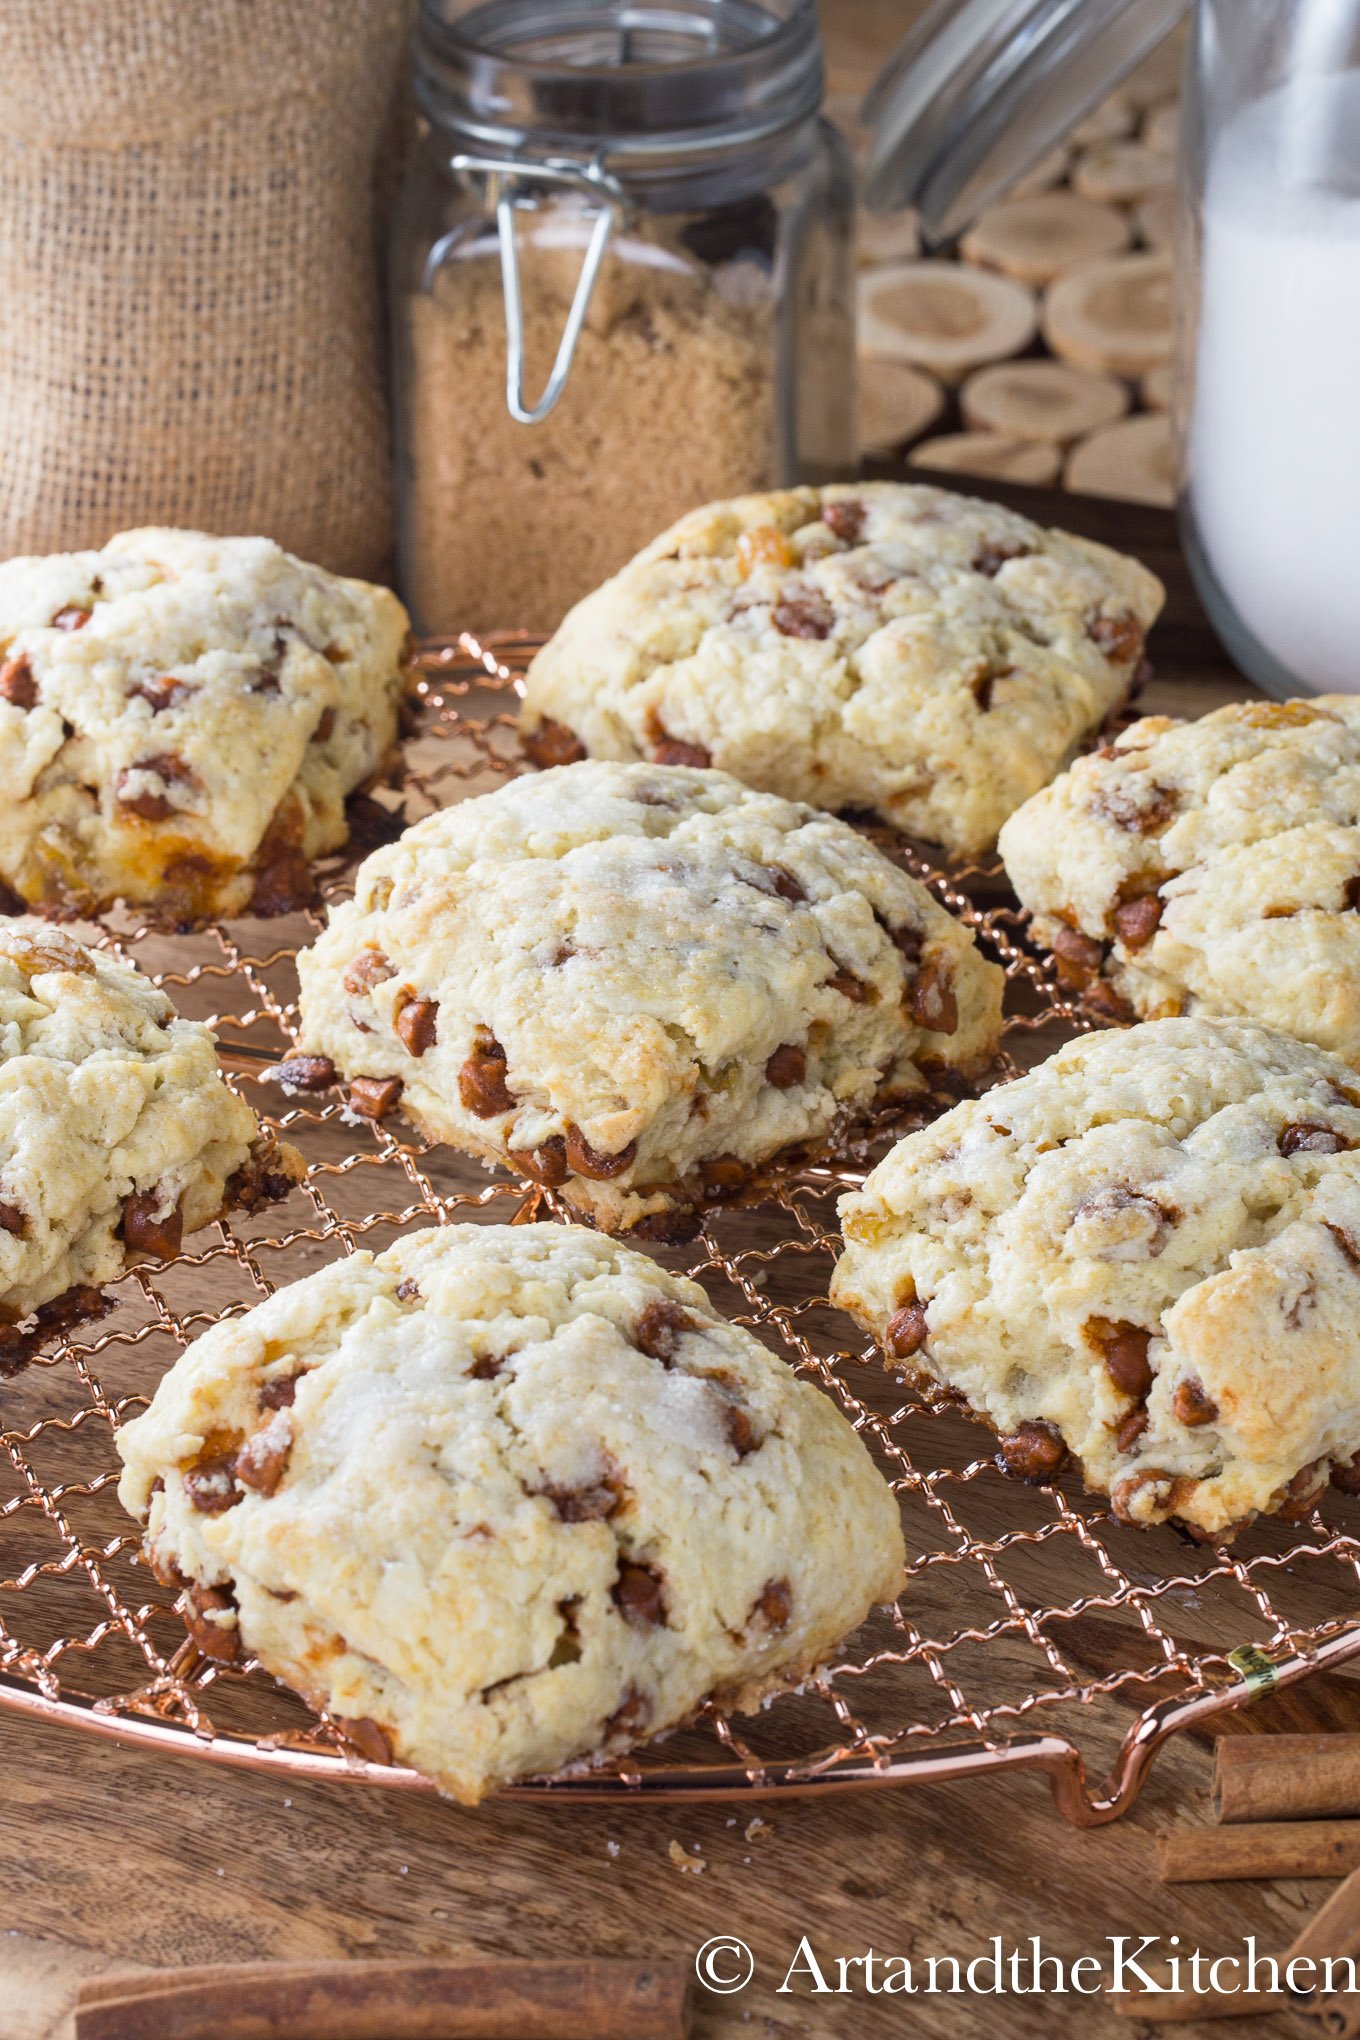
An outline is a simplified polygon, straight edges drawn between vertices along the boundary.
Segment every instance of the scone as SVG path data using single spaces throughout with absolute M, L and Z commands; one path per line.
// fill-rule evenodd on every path
M 829 1400 L 711 1309 L 698 1285 L 669 1276 L 647 1258 L 573 1226 L 459 1227 L 414 1232 L 376 1258 L 364 1252 L 326 1267 L 204 1335 L 165 1377 L 148 1412 L 119 1432 L 123 1505 L 146 1524 L 145 1549 L 160 1578 L 184 1588 L 186 1622 L 205 1653 L 229 1660 L 248 1653 L 338 1720 L 365 1756 L 410 1764 L 464 1802 L 523 1776 L 607 1758 L 683 1721 L 707 1698 L 743 1710 L 802 1678 L 903 1581 L 904 1549 L 896 1500 L 855 1433 Z
M 1122 1521 L 1148 1526 L 1173 1517 L 1203 1536 L 1222 1541 L 1258 1513 L 1305 1514 L 1331 1479 L 1353 1491 L 1360 1433 L 1360 1090 L 1344 1062 L 1287 1036 L 1238 1021 L 1170 1019 L 1074 1040 L 1047 1063 L 901 1143 L 840 1206 L 846 1245 L 832 1297 L 878 1337 L 890 1366 L 954 1390 L 1001 1435 L 1001 1463 L 1026 1479 L 1058 1476 L 1068 1453 Z
M 722 767 L 752 785 L 826 808 L 872 811 L 893 826 L 962 855 L 987 851 L 1007 815 L 1053 776 L 1131 690 L 1164 590 L 1142 566 L 1097 544 L 1038 526 L 1014 512 L 931 486 L 878 483 L 789 490 L 712 505 L 685 517 L 573 611 L 530 668 L 522 714 L 524 744 L 537 763 L 553 766 L 584 755 Z
M 299 1157 L 276 1142 L 223 1080 L 209 1029 L 177 1017 L 169 999 L 134 969 L 38 920 L 0 920 L 0 1372 L 11 1371 L 53 1333 L 105 1309 L 100 1289 L 146 1258 L 173 1258 L 184 1236 L 232 1210 L 285 1195 L 303 1173 Z
M 361 865 L 354 900 L 334 908 L 324 935 L 300 957 L 302 1054 L 280 1067 L 282 1081 L 305 1089 L 343 1075 L 355 1110 L 379 1118 L 397 1105 L 428 1138 L 450 1143 L 555 1188 L 600 1227 L 671 1239 L 692 1235 L 701 1204 L 741 1190 L 751 1172 L 782 1152 L 822 1140 L 872 1105 L 966 1082 L 990 1063 L 999 1039 L 1002 973 L 927 892 L 848 825 L 710 770 L 589 761 L 527 777 L 428 817 Z
M 1360 1062 L 1360 698 L 1333 695 L 1308 701 L 1233 703 L 1191 723 L 1147 717 L 1026 804 L 1006 825 L 1000 843 L 1008 874 L 1066 982 L 1117 1018 L 1119 1005 L 1143 1017 L 1203 1013 L 1252 1017 Z
M 212 917 L 287 912 L 311 897 L 310 861 L 346 840 L 345 799 L 385 769 L 396 739 L 407 618 L 399 602 L 384 589 L 337 577 L 293 558 L 268 540 L 151 529 L 116 536 L 103 550 L 0 563 L 0 880 L 23 902 L 56 918 L 100 912 L 119 898 L 144 908 L 162 925 L 187 927 Z

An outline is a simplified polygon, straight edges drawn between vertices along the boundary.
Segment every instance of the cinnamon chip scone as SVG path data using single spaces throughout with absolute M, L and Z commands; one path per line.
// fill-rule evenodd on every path
M 880 1340 L 889 1366 L 955 1391 L 1001 1435 L 1000 1463 L 1026 1480 L 1058 1477 L 1069 1454 L 1122 1521 L 1148 1526 L 1173 1517 L 1204 1537 L 1224 1541 L 1256 1514 L 1307 1514 L 1330 1480 L 1354 1493 L 1360 1476 L 1360 1091 L 1346 1063 L 1286 1036 L 1240 1021 L 1171 1019 L 1079 1038 L 1028 1075 L 960 1107 L 897 1147 L 840 1206 L 846 1242 L 832 1297 Z
M 1119 1006 L 1143 1017 L 1202 1012 L 1253 1017 L 1360 1063 L 1360 698 L 1332 695 L 1307 701 L 1233 703 L 1188 724 L 1161 717 L 1144 719 L 1029 802 L 1007 822 L 1000 843 L 1009 876 L 1067 983 L 1118 1018 Z
M 848 825 L 708 770 L 586 762 L 514 780 L 496 791 L 429 816 L 360 866 L 354 900 L 333 908 L 326 933 L 300 957 L 301 1053 L 279 1068 L 283 1082 L 304 1090 L 344 1077 L 354 1110 L 378 1119 L 398 1106 L 421 1131 L 552 1186 L 603 1228 L 680 1238 L 702 1202 L 740 1191 L 750 1172 L 784 1151 L 820 1140 L 874 1104 L 965 1084 L 991 1062 L 999 1039 L 1002 973 L 927 892 Z
M 230 1211 L 286 1194 L 303 1172 L 299 1157 L 277 1143 L 223 1081 L 209 1029 L 177 1017 L 168 998 L 134 969 L 38 920 L 0 918 L 0 1373 L 23 1361 L 52 1333 L 104 1310 L 100 1289 L 143 1259 L 174 1257 L 185 1235 Z
M 189 926 L 214 916 L 281 913 L 308 901 L 311 860 L 346 840 L 345 799 L 386 768 L 396 739 L 408 619 L 387 590 L 327 574 L 260 538 L 221 539 L 184 531 L 149 529 L 120 534 L 101 550 L 0 563 L 0 880 L 25 903 L 55 917 L 99 912 L 119 898 L 147 909 L 162 925 Z
M 204 1652 L 227 1661 L 248 1654 L 336 1718 L 365 1757 L 409 1764 L 467 1803 L 518 1777 L 606 1759 L 686 1719 L 707 1697 L 741 1710 L 800 1680 L 903 1581 L 904 1548 L 896 1500 L 859 1438 L 830 1401 L 710 1308 L 701 1289 L 640 1255 L 573 1226 L 454 1227 L 412 1233 L 378 1257 L 362 1252 L 297 1282 L 198 1339 L 161 1383 L 149 1411 L 119 1432 L 124 1507 L 146 1524 L 145 1549 L 158 1576 L 185 1589 L 185 1621 Z
M 879 483 L 796 489 L 711 505 L 681 520 L 574 610 L 531 666 L 521 719 L 525 746 L 538 764 L 555 765 L 583 756 L 719 766 L 758 787 L 829 809 L 871 810 L 893 826 L 964 855 L 986 851 L 1009 812 L 1048 781 L 1130 691 L 1165 591 L 1144 567 L 1092 542 L 1038 526 L 1017 513 L 932 486 Z

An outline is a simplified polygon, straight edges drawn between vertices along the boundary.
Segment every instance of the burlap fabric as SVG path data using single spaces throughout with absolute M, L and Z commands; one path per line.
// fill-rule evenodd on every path
M 99 544 L 118 528 L 150 521 L 270 536 L 301 555 L 343 572 L 380 572 L 391 550 L 391 486 L 373 207 L 374 165 L 405 55 L 408 0 L 80 0 L 4 0 L 0 7 L 0 556 Z

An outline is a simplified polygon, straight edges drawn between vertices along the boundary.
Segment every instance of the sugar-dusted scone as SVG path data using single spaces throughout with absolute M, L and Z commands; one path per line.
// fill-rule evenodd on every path
M 1360 698 L 1332 695 L 1304 701 L 1232 703 L 1192 723 L 1147 717 L 1096 754 L 1082 759 L 1011 818 L 1000 839 L 1007 870 L 1040 940 L 1055 951 L 1063 978 L 1114 1013 L 1118 1001 L 1141 1017 L 1201 1013 L 1253 1017 L 1360 1063 Z
M 223 1081 L 209 1029 L 177 1017 L 168 998 L 133 968 L 36 919 L 0 917 L 0 1373 L 24 1361 L 51 1333 L 103 1311 L 100 1290 L 141 1260 L 177 1255 L 184 1235 L 231 1211 L 286 1194 L 303 1172 L 299 1157 L 273 1139 Z
M 1223 1540 L 1258 1513 L 1306 1513 L 1331 1479 L 1354 1492 L 1360 1451 L 1360 1090 L 1344 1062 L 1290 1037 L 1239 1021 L 1171 1019 L 1079 1038 L 1031 1073 L 955 1110 L 898 1146 L 840 1206 L 846 1242 L 832 1297 L 878 1337 L 890 1366 L 955 1390 L 1000 1433 L 1002 1464 L 1026 1479 L 1058 1475 L 1069 1452 L 1122 1521 L 1146 1525 L 1174 1518 L 1206 1537 Z
M 286 912 L 311 897 L 310 861 L 346 840 L 345 798 L 380 774 L 393 753 L 403 681 L 406 613 L 390 592 L 306 565 L 267 540 L 150 529 L 120 534 L 101 550 L 0 563 L 0 881 L 28 905 L 54 917 L 99 912 L 120 898 L 144 908 L 162 925 L 188 926 L 210 917 Z
M 872 810 L 891 825 L 965 855 L 985 852 L 1008 814 L 1052 777 L 1130 691 L 1164 590 L 1144 567 L 1097 544 L 1038 526 L 1014 512 L 931 486 L 868 482 L 747 497 L 697 510 L 654 541 L 617 576 L 579 604 L 531 666 L 522 714 L 523 741 L 538 764 L 561 764 L 581 755 L 717 766 L 756 786 L 829 809 Z
M 364 1755 L 408 1763 L 466 1802 L 523 1776 L 609 1757 L 686 1719 L 706 1697 L 743 1710 L 802 1678 L 902 1583 L 904 1552 L 897 1503 L 859 1438 L 829 1400 L 710 1308 L 701 1290 L 639 1254 L 572 1226 L 457 1227 L 414 1232 L 376 1258 L 364 1252 L 307 1277 L 201 1337 L 164 1379 L 148 1412 L 119 1432 L 123 1505 L 146 1524 L 146 1551 L 159 1576 L 186 1589 L 186 1620 L 204 1651 L 227 1660 L 245 1652 L 345 1723 Z
M 523 778 L 425 819 L 361 865 L 354 900 L 333 909 L 326 933 L 300 957 L 302 1053 L 278 1073 L 300 1089 L 345 1077 L 354 1109 L 378 1118 L 398 1105 L 421 1131 L 555 1187 L 599 1226 L 662 1238 L 682 1237 L 702 1202 L 741 1190 L 750 1172 L 783 1151 L 818 1141 L 873 1105 L 962 1081 L 986 1069 L 998 1045 L 1003 978 L 965 929 L 861 835 L 840 821 L 701 769 L 589 761 Z

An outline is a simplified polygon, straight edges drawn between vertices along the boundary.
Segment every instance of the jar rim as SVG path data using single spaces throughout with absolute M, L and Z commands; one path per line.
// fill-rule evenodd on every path
M 574 151 L 611 163 L 667 159 L 745 146 L 809 120 L 821 106 L 825 81 L 816 0 L 421 0 L 416 40 L 416 93 L 422 109 L 435 126 L 511 152 Z

